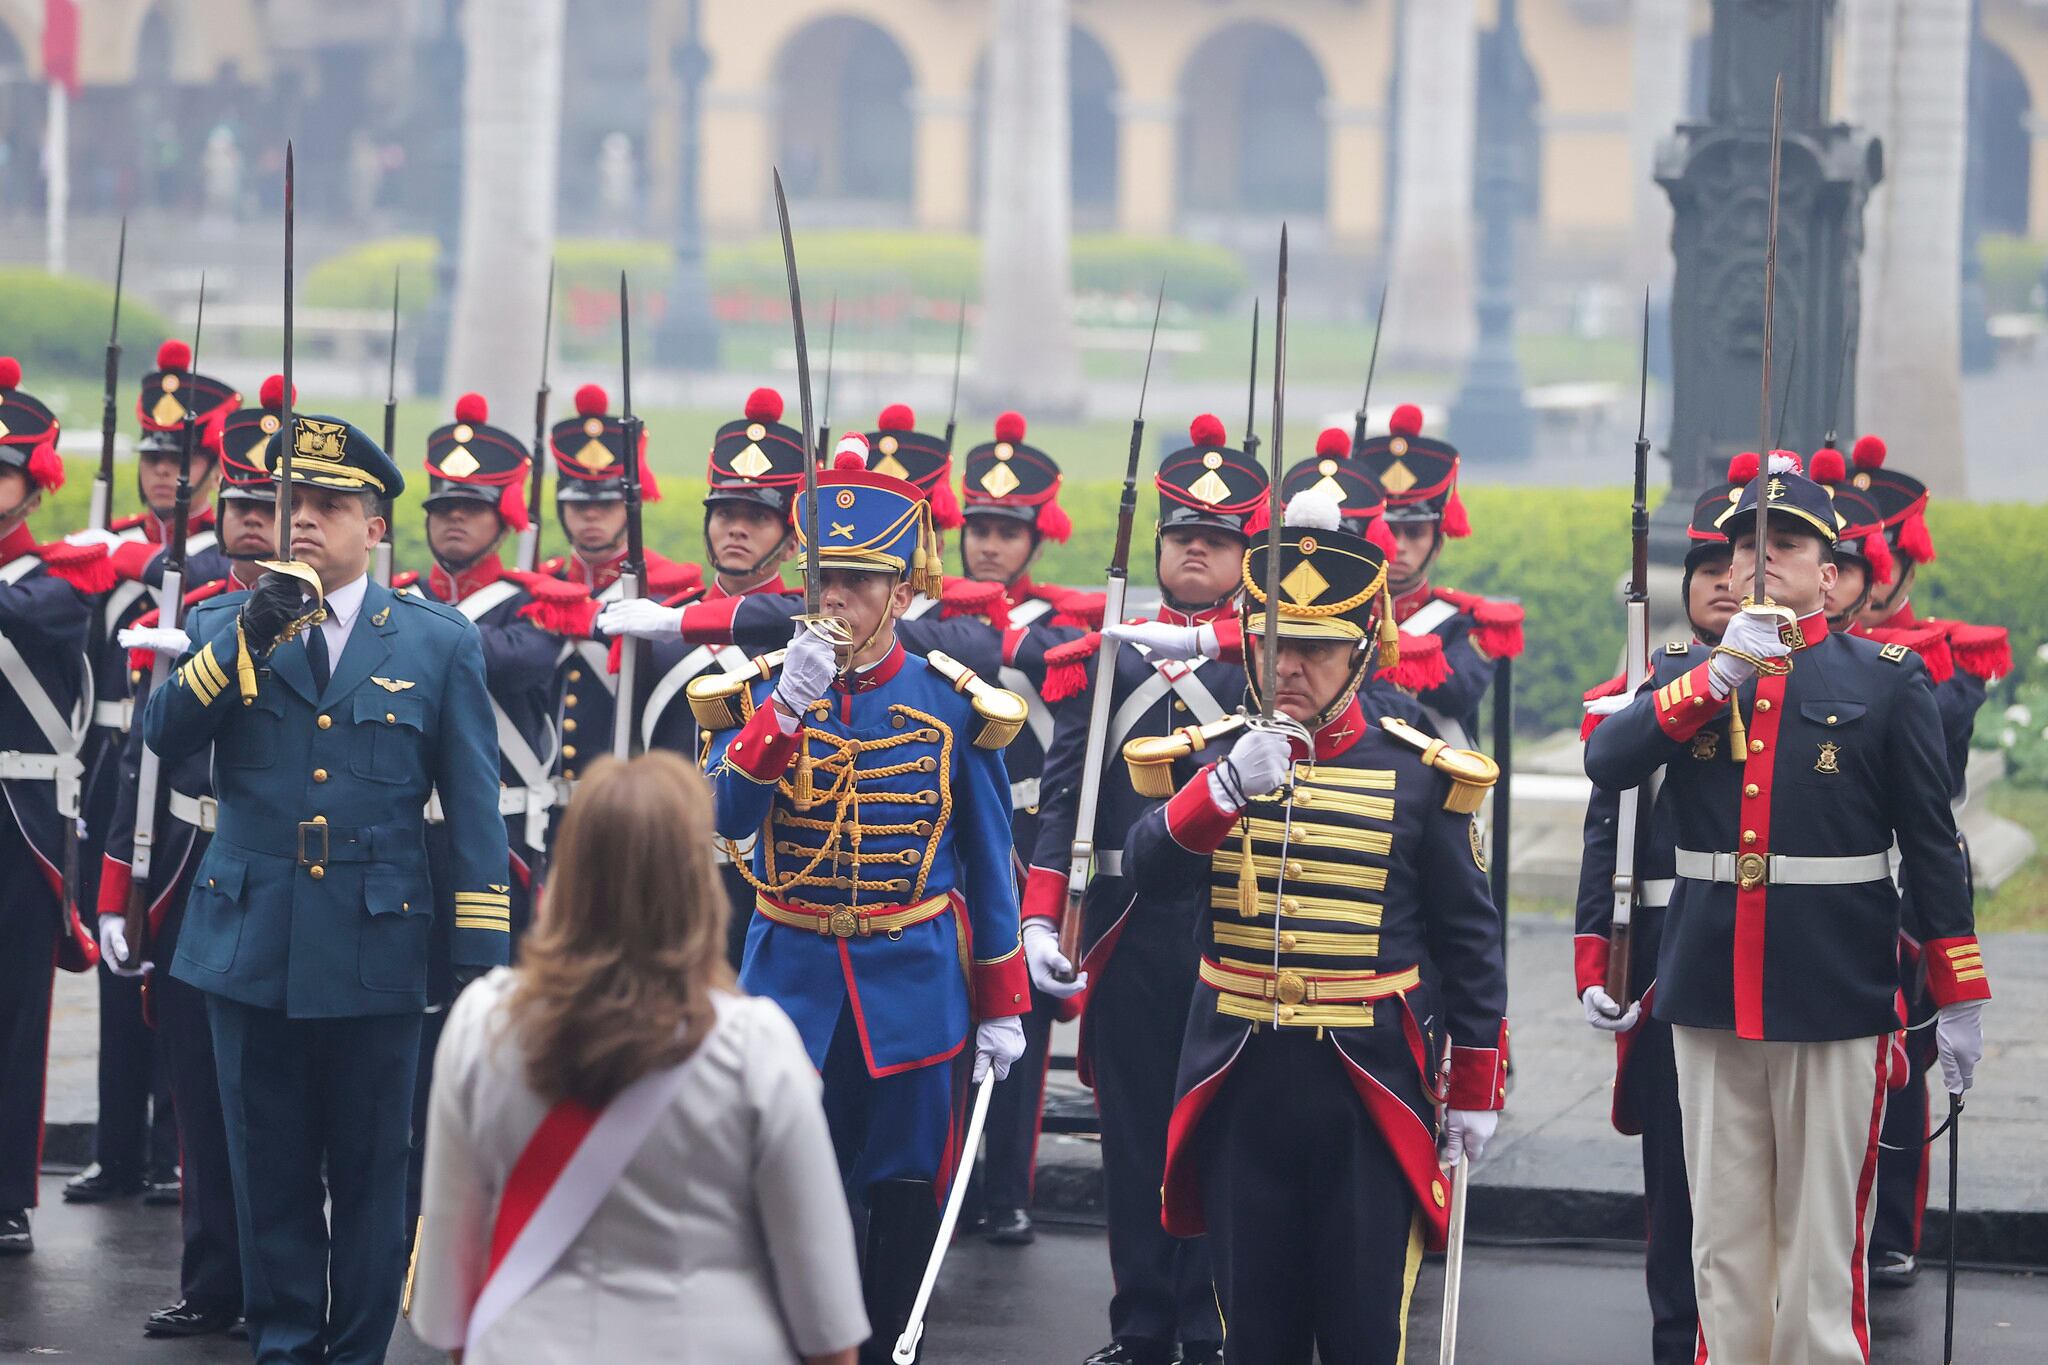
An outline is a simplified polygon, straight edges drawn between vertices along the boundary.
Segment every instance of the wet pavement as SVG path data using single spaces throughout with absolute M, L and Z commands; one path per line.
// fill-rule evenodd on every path
M 176 1211 L 127 1203 L 87 1208 L 62 1205 L 55 1176 L 45 1178 L 34 1257 L 0 1260 L 0 1361 L 47 1359 L 162 1365 L 249 1360 L 247 1346 L 221 1338 L 181 1341 L 146 1341 L 139 1327 L 148 1312 L 175 1297 Z M 1110 1280 L 1105 1243 L 1099 1227 L 1047 1226 L 1034 1246 L 1006 1250 L 963 1237 L 942 1277 L 926 1342 L 926 1360 L 984 1365 L 1064 1365 L 1103 1345 Z M 1649 1326 L 1637 1253 L 1626 1248 L 1485 1245 L 1471 1250 L 1466 1269 L 1460 1355 L 1480 1365 L 1558 1365 L 1645 1359 Z M 1957 1359 L 1980 1365 L 2038 1363 L 2048 1332 L 2048 1278 L 1979 1270 L 1960 1278 Z M 1881 1365 L 1920 1365 L 1941 1359 L 1942 1280 L 1932 1269 L 1908 1290 L 1879 1292 L 1873 1302 L 1873 1360 Z M 1436 1358 L 1442 1268 L 1426 1265 L 1415 1293 L 1408 1360 Z M 420 1365 L 442 1358 L 418 1344 L 401 1323 L 389 1355 L 394 1365 Z

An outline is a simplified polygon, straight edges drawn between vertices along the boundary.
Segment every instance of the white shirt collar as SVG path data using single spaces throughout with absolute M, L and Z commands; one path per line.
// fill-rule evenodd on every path
M 340 588 L 324 594 L 324 601 L 330 622 L 344 630 L 351 626 L 364 601 L 369 581 L 365 573 Z

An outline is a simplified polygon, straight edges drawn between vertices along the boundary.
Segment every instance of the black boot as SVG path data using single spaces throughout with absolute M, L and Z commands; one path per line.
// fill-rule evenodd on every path
M 34 1247 L 28 1211 L 24 1209 L 0 1209 L 0 1255 L 26 1255 L 33 1253 Z
M 862 1264 L 863 1293 L 872 1334 L 860 1351 L 860 1365 L 888 1365 L 897 1340 L 908 1322 L 925 1267 L 934 1247 L 941 1217 L 934 1185 L 926 1181 L 894 1180 L 876 1184 L 867 1191 L 868 1221 Z
M 66 1182 L 61 1193 L 65 1202 L 91 1204 L 132 1197 L 144 1191 L 145 1183 L 140 1173 L 108 1170 L 96 1162 Z

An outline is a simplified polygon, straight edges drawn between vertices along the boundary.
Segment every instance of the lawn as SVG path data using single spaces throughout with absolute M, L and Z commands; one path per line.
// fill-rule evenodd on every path
M 1978 893 L 1975 906 L 1978 931 L 2048 931 L 2048 860 L 2038 854 L 1995 891 Z M 1991 786 L 1986 798 L 1992 812 L 2023 826 L 2041 848 L 2048 849 L 2048 790 L 2017 786 L 2007 780 Z

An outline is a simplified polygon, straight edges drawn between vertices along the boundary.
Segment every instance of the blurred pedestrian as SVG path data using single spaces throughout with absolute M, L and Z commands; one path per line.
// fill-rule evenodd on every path
M 712 796 L 706 780 L 675 755 L 656 751 L 624 764 L 602 761 L 586 777 L 560 828 L 553 875 L 517 968 L 493 972 L 455 1003 L 437 1055 L 411 1325 L 426 1343 L 463 1352 L 466 1362 L 784 1361 L 849 1365 L 867 1330 L 850 1221 L 819 1098 L 821 1084 L 794 1027 L 773 1002 L 739 995 L 724 957 L 726 898 L 712 859 Z

